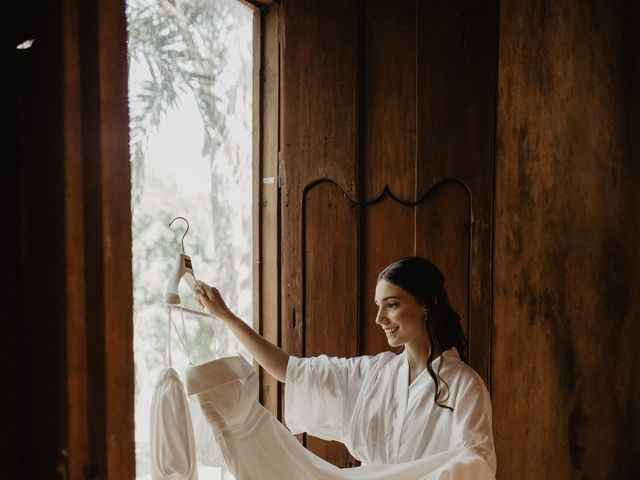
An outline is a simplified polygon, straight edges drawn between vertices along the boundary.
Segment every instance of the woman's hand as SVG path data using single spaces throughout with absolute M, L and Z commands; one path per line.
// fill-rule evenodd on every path
M 201 306 L 214 316 L 222 320 L 226 320 L 228 317 L 233 315 L 229 308 L 227 306 L 218 289 L 210 286 L 199 280 L 197 282 L 199 289 L 196 293 L 196 299 Z
M 257 362 L 279 381 L 285 382 L 289 355 L 277 346 L 259 334 L 250 326 L 230 311 L 216 287 L 212 287 L 201 281 L 197 281 L 198 287 L 195 297 L 201 306 L 214 316 L 224 321 L 226 325 L 251 354 Z

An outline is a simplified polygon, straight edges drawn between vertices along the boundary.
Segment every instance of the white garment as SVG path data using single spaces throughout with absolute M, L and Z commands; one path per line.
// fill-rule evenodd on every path
M 257 402 L 258 380 L 253 368 L 241 357 L 228 357 L 190 368 L 187 372 L 187 390 L 191 398 L 199 403 L 214 439 L 227 467 L 238 480 L 386 480 L 390 479 L 407 480 L 494 480 L 493 469 L 473 449 L 461 446 L 423 457 L 417 460 L 399 464 L 373 465 L 345 469 L 341 469 L 321 459 L 302 446 L 289 430 L 285 427 Z
M 151 476 L 153 480 L 197 480 L 196 455 L 196 449 L 190 412 L 183 386 L 176 371 L 172 368 L 165 368 L 160 374 L 152 398 L 150 420 L 150 452 Z
M 433 361 L 433 368 L 449 386 L 449 396 L 443 403 L 454 408 L 453 412 L 434 403 L 435 383 L 425 368 L 409 386 L 409 363 L 405 353 L 384 352 L 378 355 L 345 359 L 323 356 L 308 358 L 290 357 L 286 375 L 285 396 L 285 422 L 293 433 L 307 433 L 328 440 L 334 440 L 344 443 L 352 455 L 364 464 L 395 464 L 419 459 L 429 455 L 461 448 L 469 448 L 482 457 L 495 473 L 496 465 L 492 432 L 492 415 L 490 399 L 483 381 L 475 371 L 461 360 L 456 349 L 451 347 Z M 447 387 L 441 385 L 441 393 L 446 395 Z

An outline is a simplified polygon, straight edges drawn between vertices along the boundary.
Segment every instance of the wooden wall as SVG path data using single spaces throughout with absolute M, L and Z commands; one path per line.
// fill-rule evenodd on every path
M 265 190 L 265 224 L 273 226 L 261 246 L 264 256 L 278 243 L 283 265 L 270 261 L 262 267 L 282 282 L 277 287 L 261 279 L 261 293 L 272 299 L 262 313 L 281 311 L 260 327 L 294 354 L 351 355 L 376 352 L 387 347 L 372 319 L 373 280 L 381 267 L 398 256 L 416 253 L 432 257 L 444 270 L 453 302 L 463 316 L 471 341 L 471 361 L 492 387 L 499 478 L 640 478 L 640 362 L 638 358 L 640 306 L 639 129 L 640 42 L 638 6 L 624 0 L 583 2 L 577 0 L 496 2 L 446 1 L 283 0 L 265 20 L 263 49 L 272 56 L 264 64 L 264 128 L 262 145 L 270 153 L 260 175 L 280 177 L 282 192 Z M 133 471 L 133 384 L 129 216 L 124 26 L 124 2 L 25 1 L 13 9 L 3 47 L 10 60 L 6 203 L 17 230 L 9 242 L 10 271 L 18 279 L 9 290 L 19 308 L 14 322 L 8 321 L 9 418 L 6 437 L 10 478 L 59 478 L 58 468 L 68 468 L 69 478 L 131 478 Z M 341 466 L 354 463 L 341 448 L 310 440 L 308 446 Z M 263 384 L 263 402 L 278 409 L 278 388 L 274 382 Z M 15 51 L 17 42 L 34 36 L 35 50 Z
M 128 145 L 126 26 L 125 1 L 109 2 L 66 0 L 14 2 L 7 13 L 8 33 L 2 44 L 9 64 L 7 159 L 6 204 L 12 216 L 12 243 L 5 253 L 11 258 L 11 298 L 5 308 L 18 307 L 16 317 L 5 315 L 9 329 L 6 368 L 11 373 L 6 388 L 9 406 L 3 428 L 9 470 L 3 477 L 30 479 L 126 479 L 135 477 L 133 343 L 130 196 L 130 163 Z M 25 39 L 36 39 L 31 49 L 17 50 L 16 46 Z
M 374 292 L 376 274 L 392 260 L 415 254 L 429 257 L 444 271 L 452 303 L 461 314 L 469 334 L 471 362 L 487 380 L 490 374 L 490 270 L 492 210 L 497 4 L 491 1 L 482 5 L 468 0 L 431 2 L 331 0 L 333 1 L 283 1 L 281 9 L 281 169 L 284 173 L 282 189 L 282 341 L 286 350 L 297 355 L 328 354 L 342 356 L 377 353 L 388 348 L 384 335 L 375 323 Z M 344 448 L 308 437 L 309 448 L 341 466 L 354 464 Z
M 471 363 L 488 382 L 492 393 L 499 478 L 638 478 L 640 474 L 640 363 L 633 350 L 639 345 L 640 245 L 639 148 L 639 14 L 632 2 L 526 1 L 505 2 L 439 1 L 288 1 L 280 3 L 281 81 L 280 144 L 282 180 L 282 287 L 280 331 L 284 348 L 297 355 L 355 355 L 380 352 L 387 345 L 373 323 L 372 297 L 376 274 L 386 263 L 402 255 L 423 254 L 443 268 L 452 301 L 462 314 L 471 342 Z M 342 448 L 308 437 L 307 446 L 340 466 L 354 463 Z
M 3 235 L 9 243 L 4 252 L 9 268 L 4 284 L 9 286 L 9 297 L 5 298 L 3 363 L 8 376 L 6 380 L 2 444 L 8 470 L 2 474 L 8 478 L 54 478 L 56 468 L 61 459 L 59 450 L 65 443 L 67 433 L 65 348 L 64 311 L 64 232 L 59 227 L 63 222 L 64 173 L 60 168 L 63 146 L 59 132 L 49 126 L 62 118 L 62 100 L 49 92 L 61 90 L 61 74 L 62 50 L 58 40 L 61 34 L 61 27 L 58 23 L 47 26 L 46 20 L 60 14 L 59 6 L 54 2 L 42 2 L 39 15 L 33 15 L 34 1 L 19 5 L 11 5 L 7 13 L 8 23 L 3 43 L 7 71 L 5 96 L 6 100 L 3 184 L 3 205 L 8 215 L 3 228 Z M 30 38 L 36 38 L 44 47 L 18 51 L 15 46 Z
M 640 77 L 639 12 L 637 2 L 568 0 L 556 1 L 501 1 L 498 123 L 497 134 L 492 395 L 500 478 L 599 479 L 640 478 L 640 253 L 640 172 L 639 117 Z

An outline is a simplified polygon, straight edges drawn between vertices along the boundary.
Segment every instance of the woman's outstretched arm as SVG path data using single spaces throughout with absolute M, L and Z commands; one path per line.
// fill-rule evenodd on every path
M 196 293 L 196 297 L 200 304 L 210 313 L 225 323 L 236 337 L 262 367 L 280 382 L 285 382 L 289 354 L 259 334 L 241 319 L 234 314 L 227 306 L 217 288 L 208 285 L 201 281 L 197 281 L 201 291 Z

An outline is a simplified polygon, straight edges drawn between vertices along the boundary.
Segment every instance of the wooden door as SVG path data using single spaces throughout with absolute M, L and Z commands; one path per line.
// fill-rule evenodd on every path
M 428 257 L 443 270 L 452 304 L 461 313 L 469 338 L 471 363 L 488 382 L 490 374 L 490 325 L 491 245 L 497 6 L 493 3 L 480 5 L 470 1 L 442 2 L 331 1 L 325 2 L 301 1 L 283 2 L 281 40 L 281 168 L 283 172 L 282 209 L 282 344 L 289 353 L 302 356 L 324 354 L 346 356 L 377 353 L 388 348 L 385 338 L 374 324 L 373 292 L 377 273 L 388 263 L 403 256 L 420 255 Z M 308 437 L 307 447 L 339 466 L 356 464 L 342 446 Z

